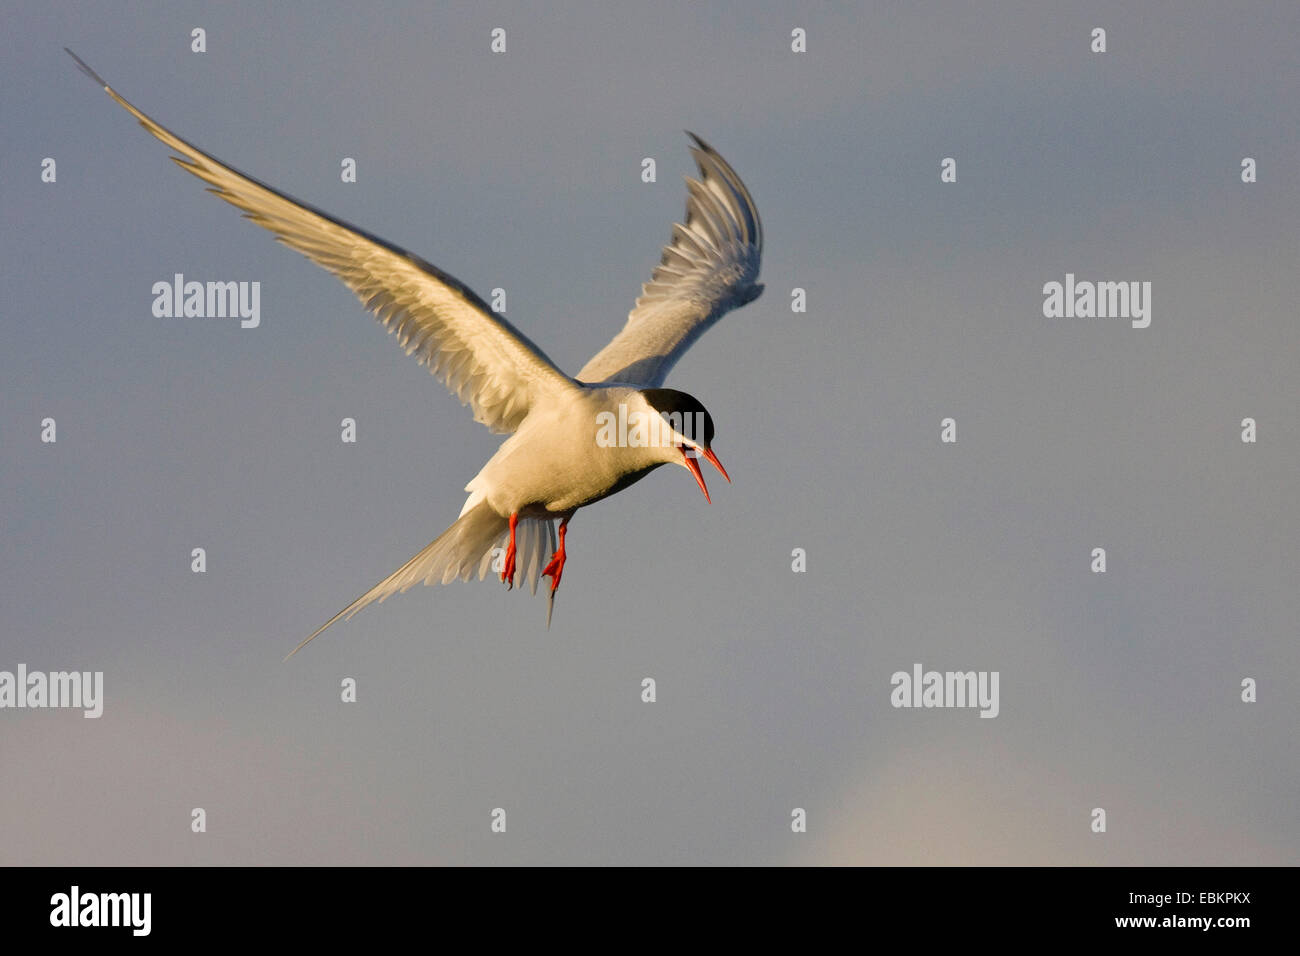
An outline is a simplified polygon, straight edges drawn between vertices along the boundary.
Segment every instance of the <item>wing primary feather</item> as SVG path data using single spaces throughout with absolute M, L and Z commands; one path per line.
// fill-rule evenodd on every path
M 761 221 L 749 190 L 726 161 L 703 139 L 687 130 L 693 145 L 689 148 L 699 170 L 698 177 L 686 177 L 687 201 L 683 222 L 673 224 L 672 237 L 638 297 L 622 331 L 584 366 L 576 378 L 585 383 L 625 383 L 644 387 L 662 385 L 669 372 L 693 342 L 726 313 L 756 299 L 763 289 L 758 281 L 763 241 Z
M 579 389 L 534 343 L 461 282 L 420 257 L 365 230 L 352 225 L 236 169 L 166 129 L 119 95 L 71 50 L 67 51 L 75 63 L 152 135 L 180 155 L 171 157 L 181 168 L 208 184 L 207 190 L 242 211 L 245 219 L 272 232 L 277 241 L 303 254 L 341 280 L 390 332 L 397 332 L 398 343 L 443 380 L 453 394 L 473 408 L 475 418 L 497 432 L 513 432 L 537 401 L 548 401 Z M 465 358 L 446 367 L 437 360 L 444 351 L 459 351 Z

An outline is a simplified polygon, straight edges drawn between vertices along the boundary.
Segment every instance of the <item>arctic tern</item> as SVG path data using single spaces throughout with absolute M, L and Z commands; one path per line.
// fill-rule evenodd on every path
M 540 576 L 550 578 L 547 625 L 565 564 L 567 527 L 576 511 L 628 487 L 662 464 L 677 464 L 690 471 L 707 500 L 711 500 L 698 460 L 702 456 L 731 481 L 711 447 L 715 426 L 705 407 L 690 394 L 662 387 L 669 371 L 696 339 L 728 312 L 760 296 L 761 223 L 750 193 L 729 164 L 701 138 L 689 133 L 700 178 L 687 177 L 687 211 L 619 333 L 572 378 L 563 372 L 521 332 L 456 279 L 417 256 L 237 171 L 164 128 L 124 99 L 69 49 L 77 64 L 152 135 L 179 154 L 171 159 L 249 219 L 342 280 L 410 354 L 415 354 L 492 432 L 510 435 L 465 488 L 469 495 L 457 520 L 425 548 L 299 643 L 289 657 L 335 622 L 415 585 L 485 578 L 497 557 L 502 581 L 512 588 L 520 569 L 535 594 Z

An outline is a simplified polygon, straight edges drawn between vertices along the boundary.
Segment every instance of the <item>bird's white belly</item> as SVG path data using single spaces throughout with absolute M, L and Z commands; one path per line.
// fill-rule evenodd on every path
M 530 416 L 516 433 L 507 440 L 473 480 L 468 490 L 482 493 L 498 514 L 549 512 L 553 514 L 566 512 L 604 497 L 617 486 L 626 486 L 626 477 L 659 463 L 648 449 L 603 445 L 596 440 L 599 429 L 598 414 L 624 398 L 624 389 L 597 389 L 580 401 L 535 418 Z

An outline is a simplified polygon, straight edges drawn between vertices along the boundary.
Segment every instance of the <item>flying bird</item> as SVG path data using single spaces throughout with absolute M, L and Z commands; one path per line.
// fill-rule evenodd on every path
M 722 316 L 760 296 L 761 221 L 748 190 L 730 165 L 702 139 L 688 132 L 699 178 L 686 177 L 687 210 L 619 333 L 572 378 L 563 372 L 527 337 L 459 281 L 418 256 L 241 173 L 161 126 L 118 94 L 69 49 L 78 66 L 155 137 L 176 152 L 173 162 L 210 185 L 208 191 L 243 211 L 244 217 L 340 278 L 410 354 L 431 370 L 492 432 L 510 435 L 464 489 L 469 493 L 458 519 L 430 544 L 298 644 L 289 657 L 337 621 L 415 585 L 484 578 L 499 558 L 501 580 L 510 588 L 521 573 L 535 594 L 540 577 L 550 578 L 547 627 L 566 560 L 566 529 L 577 510 L 621 491 L 665 463 L 685 467 L 711 503 L 698 458 L 706 459 L 731 482 L 713 449 L 714 422 L 702 404 L 689 394 L 662 386 L 670 370 L 693 343 Z

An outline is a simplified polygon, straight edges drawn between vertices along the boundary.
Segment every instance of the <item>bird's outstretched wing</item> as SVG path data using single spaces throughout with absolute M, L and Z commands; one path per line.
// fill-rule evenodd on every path
M 464 403 L 472 406 L 476 420 L 498 433 L 514 432 L 535 401 L 581 387 L 558 369 L 539 348 L 456 279 L 411 253 L 297 200 L 225 164 L 162 127 L 115 92 L 69 49 L 75 62 L 151 134 L 181 155 L 172 161 L 211 185 L 213 194 L 244 211 L 244 217 L 275 234 L 276 240 L 296 250 L 341 279 L 396 337 L 408 355 L 413 353 Z
M 648 387 L 661 386 L 670 370 L 690 346 L 724 314 L 757 298 L 764 287 L 757 282 L 762 249 L 762 226 L 749 191 L 728 163 L 698 136 L 688 132 L 695 144 L 691 149 L 700 171 L 700 179 L 687 177 L 688 198 L 684 224 L 674 224 L 672 241 L 664 248 L 662 258 L 632 309 L 625 328 L 575 376 L 581 382 L 617 382 Z

